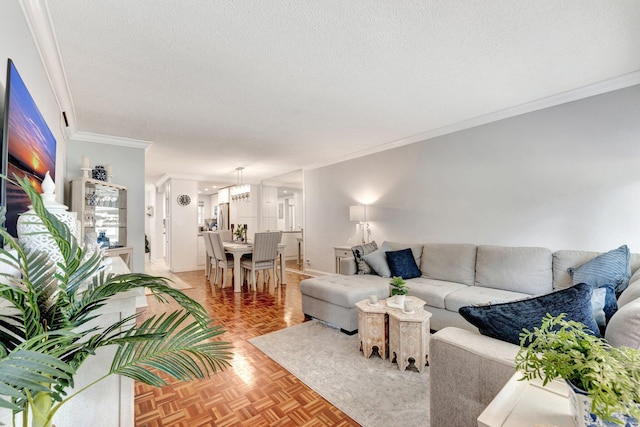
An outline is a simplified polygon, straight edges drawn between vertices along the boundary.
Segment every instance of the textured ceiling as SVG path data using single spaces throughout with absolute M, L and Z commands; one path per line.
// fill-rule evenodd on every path
M 306 0 L 232 1 L 204 0 L 48 0 L 48 6 L 70 92 L 78 131 L 151 141 L 145 172 L 150 183 L 165 174 L 192 175 L 214 181 L 235 182 L 235 167 L 244 166 L 244 182 L 254 182 L 311 165 L 332 162 L 375 147 L 410 138 L 466 120 L 569 91 L 640 70 L 640 1 L 505 0 L 475 1 Z

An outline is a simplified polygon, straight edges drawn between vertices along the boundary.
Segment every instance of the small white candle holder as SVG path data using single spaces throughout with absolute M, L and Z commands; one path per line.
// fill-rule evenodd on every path
M 89 178 L 91 177 L 91 173 L 92 169 L 90 168 L 86 168 L 82 167 L 81 170 L 83 174 L 82 176 L 85 178 Z
M 414 312 L 414 304 L 413 300 L 409 299 L 405 299 L 404 306 L 404 312 L 410 314 Z

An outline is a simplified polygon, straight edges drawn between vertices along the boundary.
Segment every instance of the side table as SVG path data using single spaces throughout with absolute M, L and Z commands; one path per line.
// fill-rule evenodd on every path
M 377 305 L 370 305 L 368 298 L 355 304 L 358 310 L 358 335 L 360 343 L 360 348 L 366 358 L 370 358 L 373 353 L 374 347 L 378 347 L 378 353 L 383 359 L 387 358 L 387 307 L 385 300 L 378 301 Z
M 394 357 L 399 369 L 403 372 L 411 363 L 409 359 L 413 358 L 415 366 L 419 372 L 423 371 L 424 367 L 428 362 L 429 343 L 430 335 L 430 318 L 432 314 L 424 309 L 417 303 L 413 313 L 407 313 L 400 309 L 391 309 L 387 310 L 389 318 L 389 358 Z
M 354 257 L 350 246 L 334 246 L 335 268 L 335 272 L 340 275 L 341 271 L 340 267 L 341 261 L 340 263 L 341 258 Z
M 571 413 L 568 396 L 569 392 L 566 383 L 559 381 L 553 381 L 544 386 L 540 380 L 524 381 L 519 381 L 521 374 L 517 371 L 477 419 L 478 427 L 529 427 L 533 425 L 564 427 L 575 427 Z

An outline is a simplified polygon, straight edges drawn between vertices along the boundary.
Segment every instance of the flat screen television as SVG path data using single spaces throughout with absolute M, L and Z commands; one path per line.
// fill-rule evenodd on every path
M 16 175 L 20 177 L 26 176 L 38 191 L 42 192 L 40 186 L 48 170 L 51 177 L 55 181 L 56 141 L 54 137 L 11 59 L 7 60 L 7 72 L 2 139 L 2 172 L 11 179 Z M 6 228 L 11 235 L 17 237 L 17 223 L 18 215 L 28 210 L 29 202 L 28 198 L 18 186 L 3 180 L 2 187 L 0 193 L 1 202 L 7 207 Z

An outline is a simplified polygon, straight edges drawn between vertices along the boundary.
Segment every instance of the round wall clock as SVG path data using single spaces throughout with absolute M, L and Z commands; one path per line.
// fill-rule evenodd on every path
M 181 206 L 187 206 L 191 203 L 191 199 L 189 195 L 184 194 L 177 196 L 177 203 Z

